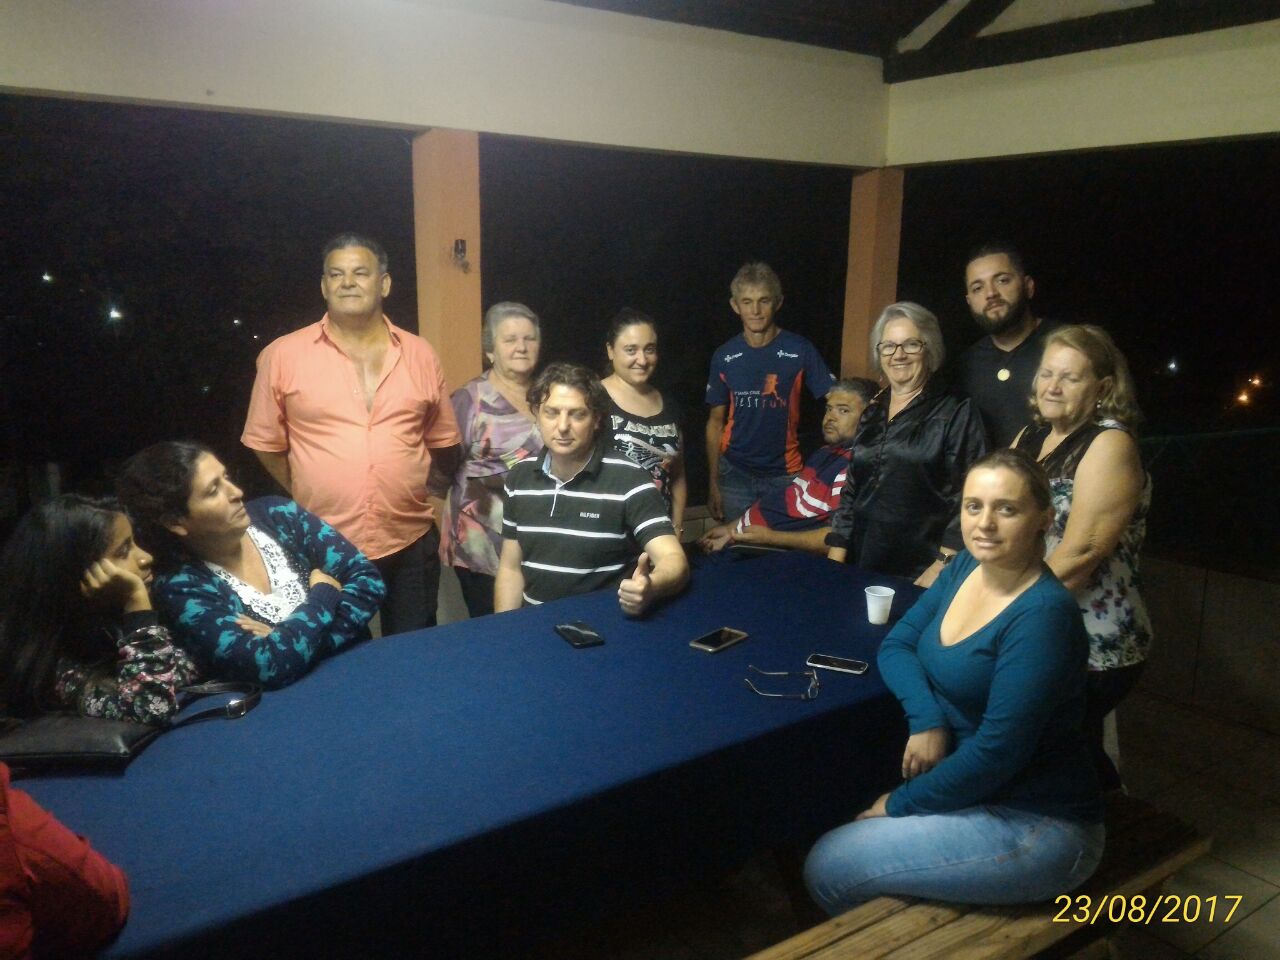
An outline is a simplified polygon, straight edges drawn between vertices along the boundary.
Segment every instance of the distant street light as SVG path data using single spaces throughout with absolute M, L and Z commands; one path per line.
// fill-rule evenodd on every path
M 118 321 L 123 319 L 123 314 L 114 306 L 109 306 L 108 319 L 112 321 Z
M 52 274 L 47 271 L 43 273 L 41 278 L 44 283 L 51 283 L 55 280 Z
M 1247 391 L 1242 391 L 1236 398 L 1237 402 L 1242 405 L 1247 405 L 1250 401 L 1250 396 Z

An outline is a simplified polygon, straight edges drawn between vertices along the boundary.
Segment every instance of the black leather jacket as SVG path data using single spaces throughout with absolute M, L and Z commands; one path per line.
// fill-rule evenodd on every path
M 873 571 L 915 579 L 935 558 L 940 545 L 960 550 L 959 507 L 965 473 L 986 451 L 985 433 L 979 413 L 969 399 L 951 391 L 936 377 L 931 377 L 919 395 L 891 421 L 888 417 L 889 390 L 882 390 L 863 412 L 854 441 L 847 482 L 826 543 L 848 549 L 847 561 Z

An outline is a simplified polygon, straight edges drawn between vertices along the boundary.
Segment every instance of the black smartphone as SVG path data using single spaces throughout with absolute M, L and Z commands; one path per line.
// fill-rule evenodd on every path
M 689 646 L 711 653 L 718 652 L 743 640 L 747 639 L 748 635 L 745 631 L 727 627 L 722 627 L 691 641 Z
M 811 667 L 860 675 L 866 672 L 870 665 L 866 661 L 830 655 L 818 654 L 811 654 L 806 661 L 806 665 Z
M 557 633 L 571 645 L 576 648 L 584 648 L 602 645 L 604 641 L 603 637 L 585 622 L 580 620 L 556 625 L 554 628 Z

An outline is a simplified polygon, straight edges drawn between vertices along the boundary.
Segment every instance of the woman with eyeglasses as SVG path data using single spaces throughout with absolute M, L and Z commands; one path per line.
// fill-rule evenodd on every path
M 1094 872 L 1106 842 L 1101 794 L 1082 729 L 1089 642 L 1074 599 L 1044 561 L 1045 536 L 1055 519 L 1047 475 L 1025 451 L 1000 449 L 977 462 L 965 478 L 958 518 L 965 548 L 891 630 L 877 657 L 883 680 L 902 703 L 910 731 L 901 763 L 902 785 L 876 799 L 856 820 L 824 835 L 807 857 L 805 879 L 812 896 L 832 916 L 883 894 L 988 905 L 1048 900 L 1074 889 Z
M 871 362 L 879 366 L 885 386 L 864 410 L 853 445 L 846 484 L 827 539 L 830 559 L 854 563 L 871 571 L 914 579 L 919 585 L 929 586 L 960 547 L 960 539 L 955 520 L 965 472 L 987 449 L 981 418 L 971 401 L 949 390 L 934 377 L 946 357 L 937 317 L 915 302 L 898 302 L 885 307 L 870 334 Z

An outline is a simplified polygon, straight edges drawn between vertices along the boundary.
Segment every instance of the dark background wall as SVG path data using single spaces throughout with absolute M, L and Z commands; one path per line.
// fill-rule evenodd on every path
M 6 461 L 63 463 L 71 483 L 94 484 L 107 463 L 159 439 L 186 435 L 212 444 L 256 478 L 252 457 L 241 454 L 238 439 L 258 351 L 272 338 L 321 316 L 320 251 L 326 239 L 345 228 L 371 232 L 391 249 L 395 284 L 388 308 L 395 320 L 416 329 L 409 143 L 402 132 L 216 113 L 0 96 L 0 400 Z M 112 305 L 123 318 L 109 320 Z
M 273 337 L 319 317 L 319 247 L 336 231 L 355 228 L 383 239 L 391 254 L 394 285 L 387 312 L 400 324 L 416 328 L 409 140 L 399 131 L 260 117 L 0 96 L 0 486 L 5 524 L 25 504 L 26 476 L 46 461 L 59 462 L 73 486 L 101 485 L 114 463 L 148 442 L 177 435 L 200 438 L 224 452 L 253 489 L 266 490 L 266 479 L 237 443 L 257 353 Z M 1038 285 L 1037 306 L 1045 316 L 1101 322 L 1110 328 L 1131 359 L 1150 421 L 1146 451 L 1157 483 L 1151 542 L 1162 549 L 1266 562 L 1280 535 L 1276 389 L 1276 304 L 1280 294 L 1280 140 L 1276 138 L 932 166 L 906 172 L 899 294 L 936 310 L 953 350 L 975 337 L 962 297 L 964 254 L 978 240 L 1001 235 L 1022 246 Z M 648 311 L 661 322 L 663 355 L 658 380 L 684 408 L 695 503 L 703 494 L 702 397 L 711 351 L 740 328 L 727 303 L 729 280 L 743 260 L 762 257 L 778 269 L 787 293 L 781 323 L 813 339 L 834 369 L 839 360 L 851 170 L 593 148 L 486 135 L 481 142 L 484 301 L 523 299 L 545 318 L 545 356 L 602 365 L 606 320 L 624 303 Z M 816 405 L 809 405 L 806 440 L 813 445 Z
M 1280 538 L 1280 391 L 1280 340 L 1275 333 L 1280 310 L 1280 139 L 1270 138 L 944 165 L 909 170 L 906 175 L 899 296 L 921 300 L 940 315 L 949 342 L 960 347 L 976 335 L 961 296 L 966 252 L 990 235 L 1008 238 L 1022 248 L 1037 285 L 1036 305 L 1042 316 L 1104 325 L 1129 357 L 1146 415 L 1144 454 L 1155 483 L 1147 546 L 1171 557 L 1269 575 L 1280 569 L 1272 554 Z
M 1021 247 L 1038 286 L 1036 302 L 1042 315 L 1107 326 L 1130 358 L 1154 432 L 1202 430 L 1257 420 L 1256 408 L 1244 409 L 1233 400 L 1247 377 L 1275 369 L 1276 349 L 1272 331 L 1280 297 L 1280 178 L 1280 140 L 1274 139 L 1142 148 L 945 165 L 908 170 L 906 177 L 899 295 L 929 304 L 941 317 L 949 341 L 960 346 L 974 337 L 963 298 L 963 267 L 968 250 L 991 235 L 1006 238 Z M 1178 375 L 1170 376 L 1166 363 L 1178 359 Z M 1266 406 L 1274 392 L 1258 395 Z
M 606 360 L 604 341 L 610 317 L 623 305 L 641 309 L 659 321 L 660 362 L 655 381 L 679 404 L 686 433 L 692 504 L 705 497 L 704 398 L 709 359 L 717 346 L 742 329 L 729 304 L 729 282 L 746 260 L 763 259 L 779 274 L 785 291 L 779 323 L 811 339 L 833 369 L 838 369 L 847 255 L 851 172 L 847 169 L 590 148 L 487 135 L 481 142 L 481 211 L 484 251 L 484 303 L 510 299 L 526 301 L 544 320 L 543 358 L 573 360 L 603 370 Z M 820 443 L 817 427 L 820 405 L 807 399 L 803 407 L 806 449 Z

